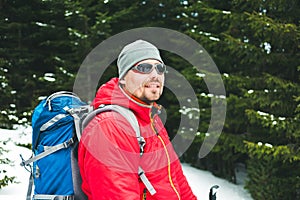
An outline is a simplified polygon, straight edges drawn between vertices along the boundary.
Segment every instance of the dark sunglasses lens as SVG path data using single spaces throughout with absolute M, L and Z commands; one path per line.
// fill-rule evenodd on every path
M 157 64 L 156 67 L 159 73 L 164 73 L 166 69 L 166 66 L 163 64 Z
M 143 63 L 138 65 L 137 65 L 136 69 L 141 72 L 144 73 L 149 73 L 152 69 L 152 65 L 147 63 Z

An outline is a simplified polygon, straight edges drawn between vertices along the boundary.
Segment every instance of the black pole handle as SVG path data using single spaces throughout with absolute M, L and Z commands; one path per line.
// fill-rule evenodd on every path
M 219 188 L 219 186 L 217 185 L 215 185 L 210 188 L 209 196 L 209 200 L 216 200 L 216 191 L 214 191 L 215 188 L 215 190 Z

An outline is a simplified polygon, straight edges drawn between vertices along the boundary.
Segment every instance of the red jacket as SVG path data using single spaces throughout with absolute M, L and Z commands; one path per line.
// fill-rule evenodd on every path
M 144 153 L 140 158 L 140 151 L 135 132 L 127 120 L 122 116 L 115 112 L 105 112 L 98 115 L 94 118 L 84 130 L 82 136 L 79 146 L 79 166 L 83 181 L 82 188 L 89 198 L 89 200 L 107 200 L 111 199 L 118 200 L 137 200 L 146 198 L 148 200 L 192 200 L 197 199 L 192 192 L 184 175 L 178 158 L 172 146 L 167 133 L 162 122 L 158 116 L 159 108 L 157 105 L 153 106 L 146 105 L 128 96 L 119 86 L 117 77 L 100 87 L 92 104 L 96 108 L 103 104 L 117 104 L 131 109 L 137 117 L 142 135 L 146 142 L 144 149 Z M 140 180 L 138 176 L 138 166 L 142 167 L 147 177 L 156 190 L 156 194 L 152 196 L 145 188 L 144 184 Z

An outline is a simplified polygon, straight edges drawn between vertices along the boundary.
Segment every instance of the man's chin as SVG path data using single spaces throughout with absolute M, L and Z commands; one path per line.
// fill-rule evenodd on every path
M 148 96 L 144 97 L 143 101 L 148 104 L 150 104 L 156 102 L 160 97 L 160 95 L 154 95 L 156 96 L 151 95 L 153 96 Z

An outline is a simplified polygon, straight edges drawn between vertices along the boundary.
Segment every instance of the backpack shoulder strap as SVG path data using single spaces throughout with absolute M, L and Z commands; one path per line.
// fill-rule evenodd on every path
M 80 129 L 81 132 L 85 126 L 86 127 L 89 122 L 98 114 L 102 112 L 109 111 L 113 111 L 117 112 L 126 118 L 129 123 L 130 123 L 136 134 L 136 137 L 138 141 L 140 148 L 140 155 L 142 156 L 144 152 L 145 141 L 143 137 L 141 135 L 139 125 L 137 120 L 133 112 L 126 108 L 121 106 L 115 105 L 104 105 L 106 106 L 102 106 L 88 114 L 82 123 L 82 127 Z
M 79 141 L 80 141 L 83 128 L 82 130 L 81 126 L 82 122 L 81 119 L 91 114 L 88 113 L 92 113 L 93 107 L 89 105 L 85 105 L 87 106 L 80 106 L 82 107 L 68 109 L 67 112 L 71 114 L 74 120 L 74 124 L 76 136 L 78 140 Z
M 86 127 L 89 122 L 98 114 L 102 112 L 109 111 L 113 111 L 117 112 L 126 118 L 131 125 L 135 132 L 136 133 L 136 137 L 138 141 L 140 148 L 140 156 L 142 156 L 144 152 L 144 147 L 146 143 L 144 138 L 141 135 L 139 125 L 137 120 L 133 112 L 126 108 L 121 106 L 115 105 L 104 105 L 106 106 L 102 106 L 88 114 L 84 120 L 83 120 L 81 129 L 82 131 L 84 127 Z M 138 174 L 143 183 L 150 193 L 151 195 L 155 195 L 156 191 L 146 176 L 144 171 L 140 166 L 138 169 Z
M 140 156 L 142 156 L 144 152 L 144 147 L 146 143 L 144 138 L 141 136 L 140 129 L 138 122 L 133 112 L 130 110 L 124 107 L 116 105 L 107 105 L 108 109 L 110 109 L 119 113 L 126 118 L 129 123 L 130 123 L 136 134 L 136 137 L 138 141 L 140 148 Z

